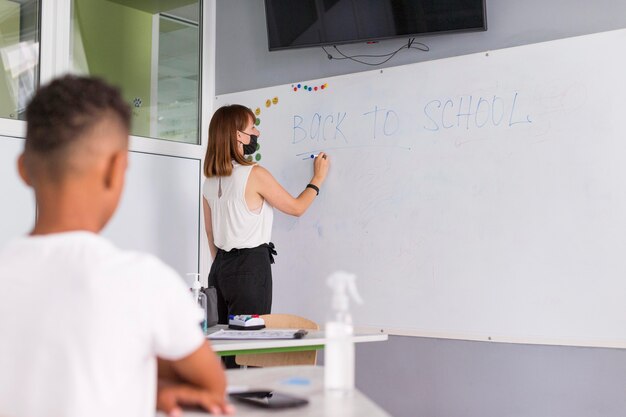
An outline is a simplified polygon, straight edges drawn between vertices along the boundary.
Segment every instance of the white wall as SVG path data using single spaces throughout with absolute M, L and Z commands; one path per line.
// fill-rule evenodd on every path
M 481 32 L 427 36 L 415 39 L 430 46 L 430 52 L 411 51 L 403 50 L 385 64 L 376 68 L 382 68 L 508 47 L 626 27 L 626 3 L 622 0 L 599 0 L 592 2 L 577 0 L 528 0 L 524 1 L 506 0 L 486 0 L 488 32 Z M 216 95 L 276 85 L 298 81 L 371 70 L 372 67 L 346 60 L 336 61 L 328 60 L 320 47 L 268 52 L 263 0 L 217 0 L 217 40 Z M 378 54 L 392 52 L 406 42 L 402 39 L 382 41 L 373 45 L 345 45 L 339 48 L 348 55 L 363 54 Z
M 2 197 L 2 202 L 0 208 L 0 247 L 14 237 L 24 235 L 28 233 L 34 224 L 36 210 L 35 206 L 34 195 L 18 176 L 17 169 L 17 159 L 23 148 L 23 139 L 0 136 L 0 190 Z
M 183 276 L 188 272 L 198 272 L 199 264 L 200 212 L 199 208 L 200 160 L 194 159 L 131 152 L 124 193 L 118 209 L 103 234 L 121 248 L 144 251 L 155 255 L 167 263 Z M 0 137 L 0 189 L 4 197 L 0 209 L 1 226 L 0 231 L 0 246 L 16 237 L 25 235 L 32 229 L 35 219 L 35 205 L 34 194 L 21 180 L 17 174 L 16 161 L 23 148 L 24 139 Z
M 154 254 L 171 266 L 181 275 L 198 272 L 199 262 L 200 194 L 200 160 L 193 159 L 131 152 L 124 191 L 120 205 L 114 216 L 103 232 L 104 236 L 109 238 L 121 248 L 148 252 Z

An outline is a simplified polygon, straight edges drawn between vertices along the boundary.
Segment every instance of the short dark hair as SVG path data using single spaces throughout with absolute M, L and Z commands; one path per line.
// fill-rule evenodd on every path
M 40 154 L 50 154 L 64 149 L 105 117 L 116 117 L 128 131 L 130 127 L 130 107 L 124 102 L 118 89 L 97 78 L 67 75 L 53 81 L 39 89 L 27 107 L 26 112 L 27 129 L 25 147 L 25 152 L 32 152 Z

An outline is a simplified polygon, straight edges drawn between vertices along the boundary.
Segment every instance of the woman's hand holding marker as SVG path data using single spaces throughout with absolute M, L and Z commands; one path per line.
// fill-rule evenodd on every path
M 319 187 L 324 181 L 327 175 L 328 170 L 329 166 L 329 159 L 327 153 L 321 152 L 315 156 L 314 161 L 314 174 L 311 183 Z

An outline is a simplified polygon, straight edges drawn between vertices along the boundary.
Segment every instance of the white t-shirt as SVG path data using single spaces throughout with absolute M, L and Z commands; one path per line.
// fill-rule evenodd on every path
M 101 236 L 87 232 L 70 232 L 17 239 L 0 250 L 0 417 L 38 417 L 155 416 L 156 356 L 174 360 L 182 358 L 197 350 L 205 340 L 199 326 L 202 315 L 179 276 L 170 268 L 152 256 L 118 249 Z
M 219 248 L 228 251 L 234 248 L 239 249 L 256 247 L 262 244 L 270 242 L 273 219 L 273 208 L 264 200 L 259 213 L 250 211 L 245 200 L 245 191 L 250 174 L 254 166 L 244 166 L 233 162 L 233 171 L 231 175 L 226 177 L 211 177 L 204 180 L 202 192 L 211 210 L 211 215 L 214 245 Z

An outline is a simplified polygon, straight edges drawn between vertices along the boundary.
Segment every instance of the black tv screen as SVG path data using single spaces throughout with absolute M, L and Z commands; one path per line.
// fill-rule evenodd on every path
M 266 17 L 270 50 L 337 44 L 430 34 L 458 31 L 473 31 L 486 30 L 485 0 L 265 0 Z

